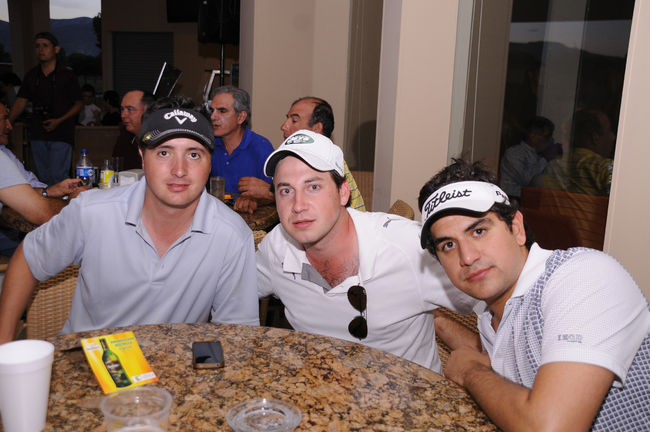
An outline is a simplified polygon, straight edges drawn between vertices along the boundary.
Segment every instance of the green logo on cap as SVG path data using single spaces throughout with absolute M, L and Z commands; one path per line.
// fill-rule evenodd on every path
M 295 144 L 307 144 L 314 143 L 314 141 L 310 136 L 303 134 L 297 134 L 287 139 L 287 140 L 284 145 Z

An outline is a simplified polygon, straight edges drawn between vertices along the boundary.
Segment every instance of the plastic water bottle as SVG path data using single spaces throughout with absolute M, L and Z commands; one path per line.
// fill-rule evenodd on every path
M 81 149 L 81 155 L 76 166 L 76 177 L 82 181 L 84 185 L 88 185 L 92 186 L 94 178 L 94 171 L 92 163 L 88 157 L 88 153 L 86 149 Z

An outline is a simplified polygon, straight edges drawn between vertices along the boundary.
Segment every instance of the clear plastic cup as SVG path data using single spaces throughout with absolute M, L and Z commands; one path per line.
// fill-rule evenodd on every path
M 222 201 L 224 199 L 225 191 L 225 178 L 218 176 L 216 177 L 211 177 L 209 184 L 209 193 Z
M 104 415 L 106 427 L 109 432 L 116 431 L 167 431 L 169 414 L 172 401 L 172 397 L 170 393 L 163 389 L 155 387 L 139 386 L 112 393 L 104 397 L 99 405 Z
M 227 423 L 233 428 L 235 432 L 257 432 L 261 431 L 270 432 L 291 432 L 296 428 L 302 419 L 302 415 L 298 408 L 292 404 L 281 400 L 266 398 L 257 398 L 242 402 L 229 409 L 226 416 Z

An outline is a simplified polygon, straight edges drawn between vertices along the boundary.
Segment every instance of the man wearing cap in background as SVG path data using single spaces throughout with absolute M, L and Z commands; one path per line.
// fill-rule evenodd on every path
M 331 105 L 322 98 L 310 96 L 300 98 L 293 102 L 285 120 L 280 127 L 285 140 L 292 134 L 301 129 L 309 130 L 321 134 L 330 139 L 334 128 L 334 117 Z M 249 205 L 251 213 L 259 203 L 273 202 L 274 196 L 267 185 L 255 178 L 245 177 L 240 180 L 239 188 L 242 193 L 239 205 L 243 212 Z M 344 160 L 344 173 L 350 189 L 350 207 L 362 211 L 366 210 L 364 201 L 356 182 Z
M 35 49 L 39 64 L 26 74 L 10 113 L 10 121 L 13 122 L 23 113 L 28 101 L 32 101 L 32 115 L 30 123 L 31 150 L 39 178 L 50 186 L 69 177 L 71 167 L 72 149 L 77 116 L 83 106 L 80 89 L 77 78 L 74 73 L 56 59 L 60 49 L 58 41 L 51 32 L 42 32 L 35 35 Z
M 434 259 L 418 247 L 419 224 L 396 215 L 362 212 L 346 207 L 350 197 L 349 186 L 344 177 L 343 152 L 327 138 L 311 131 L 300 130 L 289 137 L 265 162 L 265 173 L 273 178 L 272 184 L 281 225 L 273 229 L 260 243 L 257 255 L 258 291 L 260 297 L 275 295 L 283 302 L 287 319 L 295 329 L 362 343 L 397 355 L 439 372 L 441 367 L 436 345 L 432 310 L 441 305 L 462 312 L 470 311 L 475 301 L 453 288 Z
M 16 324 L 27 304 L 37 280 L 46 280 L 72 263 L 81 265 L 70 315 L 63 329 L 64 333 L 103 328 L 152 323 L 185 322 L 206 322 L 210 316 L 213 322 L 235 323 L 257 325 L 259 320 L 254 268 L 255 262 L 252 232 L 239 216 L 205 191 L 213 148 L 212 128 L 210 122 L 189 99 L 178 98 L 154 104 L 144 118 L 140 143 L 145 177 L 133 185 L 107 190 L 88 191 L 73 201 L 56 217 L 27 236 L 14 255 L 7 271 L 0 300 L 0 343 L 11 340 Z
M 476 307 L 480 340 L 468 330 L 463 331 L 447 317 L 436 311 L 436 328 L 440 337 L 453 349 L 445 369 L 445 375 L 466 388 L 491 419 L 503 430 L 569 430 L 573 431 L 650 430 L 650 313 L 646 299 L 635 282 L 617 261 L 602 252 L 584 248 L 551 251 L 542 249 L 527 235 L 522 214 L 510 203 L 506 194 L 494 184 L 496 179 L 480 165 L 457 160 L 423 185 L 419 198 L 423 221 L 421 245 L 437 257 L 451 280 L 459 290 L 483 301 Z

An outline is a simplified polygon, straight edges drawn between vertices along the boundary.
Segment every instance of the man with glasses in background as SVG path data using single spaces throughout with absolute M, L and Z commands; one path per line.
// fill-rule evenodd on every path
M 153 94 L 140 90 L 130 90 L 123 96 L 120 111 L 122 123 L 124 127 L 121 131 L 113 150 L 112 157 L 124 157 L 123 170 L 138 168 L 142 168 L 142 160 L 138 148 L 139 139 L 142 123 L 142 117 L 146 110 L 150 106 L 155 102 L 155 98 Z
M 260 244 L 257 255 L 258 293 L 261 298 L 273 294 L 283 302 L 287 319 L 295 329 L 357 342 L 398 355 L 441 373 L 441 365 L 436 346 L 432 310 L 440 306 L 467 313 L 476 302 L 452 287 L 436 260 L 419 249 L 419 224 L 399 216 L 376 212 L 362 212 L 349 208 L 350 188 L 344 177 L 343 152 L 326 137 L 311 131 L 300 130 L 289 137 L 267 160 L 264 167 L 266 175 L 273 178 L 272 184 L 281 225 L 269 233 Z

